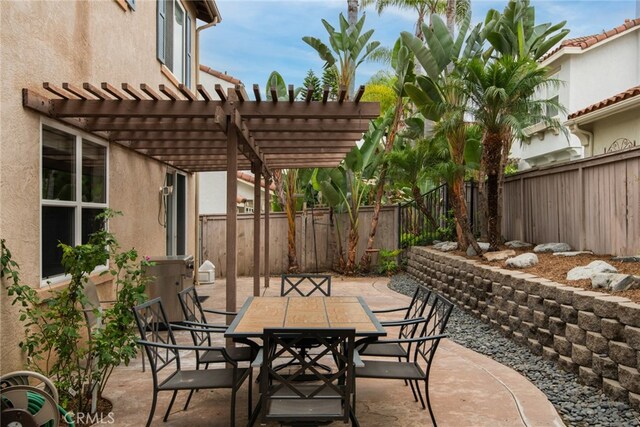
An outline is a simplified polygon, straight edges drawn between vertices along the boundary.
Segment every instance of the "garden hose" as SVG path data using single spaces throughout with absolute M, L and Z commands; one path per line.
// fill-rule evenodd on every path
M 43 408 L 46 404 L 55 405 L 58 412 L 69 426 L 75 427 L 72 415 L 65 410 L 61 406 L 56 404 L 50 396 L 41 391 L 36 389 L 34 391 L 28 390 L 32 387 L 24 386 L 14 386 L 2 390 L 3 394 L 11 395 L 14 392 L 26 392 L 27 402 L 26 408 L 17 408 L 10 396 L 2 396 L 2 407 L 9 409 L 21 409 L 25 410 L 31 415 L 35 417 Z M 44 424 L 40 424 L 40 427 L 57 427 L 57 419 L 49 419 Z M 16 397 L 14 400 L 18 400 Z

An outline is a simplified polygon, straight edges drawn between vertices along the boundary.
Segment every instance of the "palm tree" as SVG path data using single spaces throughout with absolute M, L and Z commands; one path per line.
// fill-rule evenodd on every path
M 325 63 L 324 67 L 327 68 L 337 65 L 339 73 L 338 83 L 348 89 L 347 98 L 350 98 L 355 80 L 355 74 L 358 67 L 366 60 L 368 56 L 378 48 L 380 44 L 378 41 L 369 42 L 374 30 L 372 29 L 365 32 L 362 32 L 365 21 L 365 15 L 353 25 L 349 25 L 343 14 L 339 15 L 339 29 L 338 31 L 325 20 L 321 19 L 323 24 L 328 33 L 330 48 L 318 38 L 307 36 L 303 37 L 303 41 L 316 50 L 320 57 Z
M 358 0 L 347 0 L 348 15 L 348 19 L 349 25 L 353 26 L 357 23 L 358 19 L 358 10 L 359 6 L 358 4 Z
M 488 232 L 490 250 L 496 250 L 501 241 L 500 225 L 501 217 L 499 198 L 501 183 L 504 169 L 503 161 L 508 155 L 513 140 L 517 137 L 522 137 L 524 128 L 541 121 L 551 127 L 558 128 L 561 124 L 555 119 L 547 117 L 544 113 L 546 107 L 551 106 L 563 110 L 557 101 L 549 99 L 534 99 L 534 95 L 541 89 L 559 82 L 548 77 L 548 70 L 539 66 L 538 62 L 526 56 L 518 59 L 508 56 L 503 56 L 487 64 L 481 59 L 472 59 L 466 63 L 467 75 L 465 80 L 472 107 L 472 113 L 475 120 L 483 129 L 483 142 L 482 168 L 487 176 L 486 184 Z
M 412 51 L 425 70 L 426 75 L 416 77 L 416 84 L 410 83 L 405 84 L 405 90 L 424 117 L 435 122 L 434 131 L 446 140 L 451 161 L 449 175 L 443 178 L 447 179 L 451 190 L 459 244 L 464 249 L 471 245 L 478 255 L 482 252 L 472 233 L 468 219 L 467 207 L 464 195 L 465 155 L 469 138 L 469 124 L 464 120 L 468 109 L 468 98 L 465 86 L 465 69 L 458 66 L 458 59 L 478 57 L 482 52 L 482 36 L 479 24 L 467 35 L 470 23 L 470 15 L 467 15 L 455 40 L 443 21 L 437 16 L 432 17 L 432 28 L 425 27 L 426 46 L 416 37 L 408 33 L 402 33 L 403 41 Z M 453 61 L 455 67 L 449 67 Z

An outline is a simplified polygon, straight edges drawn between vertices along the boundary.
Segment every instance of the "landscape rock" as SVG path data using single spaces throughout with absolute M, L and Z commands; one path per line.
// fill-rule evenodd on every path
M 508 258 L 505 262 L 507 266 L 517 268 L 525 268 L 533 266 L 538 263 L 538 257 L 533 253 L 525 253 L 518 256 L 512 258 Z
M 585 266 L 576 267 L 570 270 L 567 274 L 567 280 L 579 280 L 590 279 L 597 274 L 602 273 L 617 273 L 617 269 L 609 264 L 605 262 L 600 260 L 596 260 Z
M 511 257 L 515 257 L 516 256 L 516 252 L 515 251 L 510 249 L 511 250 L 506 250 L 494 252 L 490 252 L 484 253 L 482 257 L 486 260 L 491 262 L 492 261 L 498 261 L 506 259 Z
M 545 244 L 540 244 L 534 247 L 533 251 L 536 253 L 546 253 L 551 252 L 555 253 L 560 252 L 567 252 L 572 250 L 571 246 L 566 243 L 543 243 Z
M 526 242 L 518 240 L 513 240 L 505 243 L 505 245 L 509 248 L 515 249 L 520 248 L 525 248 L 533 246 L 531 243 Z
M 473 247 L 471 245 L 467 248 L 466 252 L 467 256 L 476 256 L 478 255 Z M 483 252 L 485 252 L 489 249 L 490 245 L 489 243 L 483 242 L 478 242 L 478 244 Z
M 554 252 L 553 255 L 556 256 L 572 257 L 575 256 L 588 254 L 586 255 L 593 255 L 593 252 L 589 251 L 570 251 L 566 252 Z
M 446 242 L 441 242 L 434 245 L 434 249 L 445 252 L 453 251 L 458 249 L 458 245 L 457 242 L 453 242 L 445 241 Z
M 611 259 L 612 261 L 625 262 L 640 262 L 640 255 L 636 255 L 638 256 L 620 256 L 612 257 Z
M 591 279 L 593 289 L 594 288 L 608 289 L 616 292 L 631 289 L 638 287 L 638 283 L 632 275 L 613 273 L 597 273 Z

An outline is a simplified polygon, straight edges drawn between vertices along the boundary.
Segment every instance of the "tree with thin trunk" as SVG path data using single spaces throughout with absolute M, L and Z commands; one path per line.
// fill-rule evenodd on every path
M 395 77 L 393 87 L 396 97 L 396 101 L 391 110 L 385 114 L 392 118 L 384 123 L 388 124 L 386 138 L 384 142 L 384 154 L 387 155 L 393 150 L 394 143 L 402 122 L 404 106 L 407 95 L 404 89 L 405 83 L 413 82 L 415 78 L 413 71 L 413 56 L 408 48 L 402 43 L 402 39 L 398 39 L 393 49 L 391 64 L 395 72 Z M 370 251 L 373 247 L 377 230 L 388 170 L 389 164 L 385 161 L 381 167 L 375 190 L 374 208 L 370 225 L 366 249 L 360 261 L 360 266 L 363 271 L 369 271 L 371 262 L 371 253 Z
M 465 165 L 465 153 L 469 136 L 469 124 L 464 120 L 468 109 L 468 98 L 464 87 L 465 71 L 458 66 L 460 58 L 470 58 L 480 56 L 482 52 L 483 41 L 480 23 L 469 32 L 470 22 L 469 13 L 461 25 L 459 33 L 455 39 L 439 16 L 432 16 L 432 28 L 424 27 L 426 45 L 418 38 L 407 32 L 402 33 L 403 40 L 424 68 L 426 75 L 416 77 L 416 83 L 405 83 L 405 89 L 413 102 L 424 117 L 435 122 L 434 131 L 446 140 L 451 161 L 451 173 L 448 180 L 453 198 L 452 202 L 457 226 L 458 242 L 463 250 L 471 246 L 478 255 L 482 252 L 471 231 L 464 191 Z M 448 67 L 453 62 L 454 68 Z

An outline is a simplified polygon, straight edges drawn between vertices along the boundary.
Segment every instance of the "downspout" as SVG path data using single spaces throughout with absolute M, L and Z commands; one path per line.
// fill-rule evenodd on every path
M 202 246 L 200 236 L 199 200 L 199 189 L 200 185 L 199 174 L 197 171 L 195 174 L 195 199 L 194 206 L 195 216 L 194 237 L 195 241 L 194 266 L 194 277 L 193 281 L 194 285 L 198 285 L 199 281 L 198 272 L 201 261 L 200 256 L 200 251 Z M 221 21 L 219 13 L 216 9 L 216 14 L 214 20 L 211 22 L 196 28 L 195 47 L 195 56 L 196 74 L 195 76 L 196 88 L 199 83 L 200 47 L 200 33 L 201 31 L 216 25 Z

